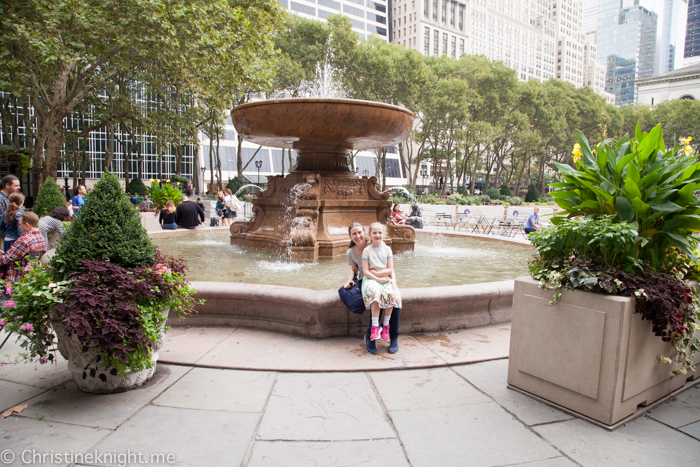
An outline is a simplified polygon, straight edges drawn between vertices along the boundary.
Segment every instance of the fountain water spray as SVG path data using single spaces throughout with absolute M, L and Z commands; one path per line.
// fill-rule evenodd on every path
M 241 186 L 234 194 L 234 196 L 238 196 L 239 193 L 245 189 L 249 187 L 258 189 L 259 190 L 263 191 L 264 190 L 260 187 L 254 184 L 248 184 Z

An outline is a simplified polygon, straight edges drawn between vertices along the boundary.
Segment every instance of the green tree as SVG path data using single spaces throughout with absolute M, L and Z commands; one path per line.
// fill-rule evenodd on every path
M 143 182 L 140 178 L 136 177 L 131 180 L 127 186 L 126 192 L 135 195 L 142 196 L 146 194 L 147 189 Z
M 66 207 L 66 199 L 60 188 L 56 183 L 53 178 L 48 178 L 41 187 L 35 204 L 33 208 L 33 211 L 37 216 L 42 217 L 48 214 L 58 207 Z
M 261 58 L 274 52 L 270 33 L 281 17 L 282 9 L 275 0 L 170 0 L 167 5 L 146 0 L 62 1 L 19 0 L 3 4 L 4 10 L 0 18 L 0 88 L 17 94 L 20 99 L 30 99 L 40 123 L 29 131 L 34 135 L 34 179 L 38 183 L 55 174 L 65 136 L 63 126 L 64 118 L 89 96 L 98 96 L 103 90 L 112 88 L 112 81 L 121 73 L 131 82 L 141 82 L 147 91 L 159 96 L 177 94 L 168 105 L 170 116 L 180 114 L 202 94 L 214 95 L 212 82 L 227 83 L 229 90 L 257 72 Z M 171 126 L 172 133 L 157 136 L 162 143 L 180 145 L 192 135 L 188 128 L 174 121 Z M 146 130 L 158 132 L 162 119 Z M 233 93 L 222 93 L 222 99 L 229 98 Z M 142 89 L 133 89 L 134 94 L 142 93 Z
M 533 185 L 531 185 L 528 190 L 525 199 L 526 202 L 536 202 L 539 200 L 540 194 L 536 187 Z
M 127 196 L 122 190 L 117 178 L 109 173 L 105 173 L 86 198 L 80 213 L 63 235 L 61 242 L 49 264 L 65 279 L 71 274 L 80 270 L 80 262 L 85 259 L 94 260 L 108 259 L 111 263 L 124 267 L 134 267 L 152 265 L 155 260 L 155 249 L 141 224 L 137 208 L 132 206 Z

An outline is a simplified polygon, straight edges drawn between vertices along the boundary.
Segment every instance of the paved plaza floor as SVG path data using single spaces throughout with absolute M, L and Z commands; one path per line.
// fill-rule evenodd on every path
M 90 395 L 79 392 L 62 360 L 58 365 L 4 364 L 0 367 L 0 409 L 27 404 L 25 411 L 0 420 L 0 465 L 101 465 L 258 466 L 522 466 L 534 467 L 595 466 L 700 466 L 700 387 L 694 385 L 613 433 L 506 388 L 509 326 L 504 325 L 468 330 L 400 337 L 400 352 L 390 355 L 383 343 L 377 356 L 368 355 L 360 338 L 312 340 L 238 328 L 175 328 L 167 335 L 156 377 L 141 389 L 115 395 Z M 12 338 L 1 353 L 14 353 L 19 350 Z

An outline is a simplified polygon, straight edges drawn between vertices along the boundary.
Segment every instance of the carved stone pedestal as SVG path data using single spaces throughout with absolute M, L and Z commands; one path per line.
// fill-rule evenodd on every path
M 378 221 L 386 225 L 388 235 L 385 240 L 395 253 L 414 249 L 415 233 L 413 227 L 396 225 L 391 222 L 391 204 L 388 193 L 380 193 L 376 189 L 377 178 L 359 178 L 349 173 L 343 176 L 337 174 L 325 175 L 321 173 L 297 173 L 284 177 L 280 176 L 269 178 L 269 188 L 253 200 L 253 215 L 250 221 L 237 221 L 231 225 L 231 244 L 267 250 L 298 261 L 314 261 L 319 257 L 332 257 L 345 255 L 349 245 L 348 227 L 353 222 L 358 222 L 365 226 Z

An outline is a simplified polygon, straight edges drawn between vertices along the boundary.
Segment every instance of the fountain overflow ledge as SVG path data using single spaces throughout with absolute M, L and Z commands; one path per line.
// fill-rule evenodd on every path
M 195 313 L 181 321 L 171 316 L 168 321 L 169 326 L 222 326 L 243 327 L 291 334 L 311 338 L 324 338 L 346 336 L 361 336 L 365 333 L 369 320 L 369 310 L 361 315 L 352 314 L 340 301 L 337 290 L 314 290 L 283 286 L 230 282 L 195 282 L 190 283 L 197 292 L 194 298 L 205 300 L 203 304 L 197 305 Z M 511 322 L 514 280 L 453 286 L 402 289 L 403 307 L 401 313 L 401 333 L 412 333 L 448 331 L 478 327 Z

